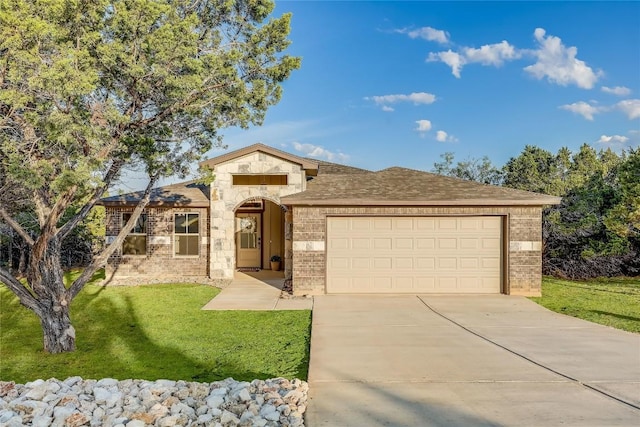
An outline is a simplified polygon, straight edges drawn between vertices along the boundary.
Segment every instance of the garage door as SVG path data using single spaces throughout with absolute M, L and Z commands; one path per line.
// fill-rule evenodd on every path
M 327 293 L 501 293 L 501 217 L 328 217 L 327 222 Z

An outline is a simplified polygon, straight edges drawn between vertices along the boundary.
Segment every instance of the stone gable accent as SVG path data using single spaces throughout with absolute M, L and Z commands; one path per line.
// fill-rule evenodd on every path
M 211 186 L 211 227 L 210 232 L 212 249 L 209 269 L 212 278 L 232 278 L 236 264 L 235 257 L 235 211 L 244 203 L 251 200 L 266 199 L 281 206 L 281 197 L 301 192 L 306 189 L 306 174 L 301 165 L 267 153 L 256 151 L 215 165 L 215 179 Z M 287 175 L 287 185 L 251 185 L 233 186 L 233 174 L 272 174 Z M 287 270 L 286 255 L 285 253 L 285 271 Z M 285 240 L 285 252 L 287 252 L 287 244 Z

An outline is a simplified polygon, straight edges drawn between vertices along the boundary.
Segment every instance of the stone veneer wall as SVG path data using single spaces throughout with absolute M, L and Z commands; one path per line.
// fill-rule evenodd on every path
M 503 264 L 507 269 L 507 273 L 504 277 L 503 292 L 512 295 L 539 296 L 541 292 L 542 268 L 542 234 L 541 207 L 353 207 L 317 207 L 295 206 L 292 210 L 293 221 L 292 266 L 293 290 L 295 295 L 316 295 L 325 293 L 326 257 L 326 217 L 334 215 L 387 216 L 476 215 L 502 215 L 506 224 L 505 247 L 506 251 L 503 255 Z
M 115 283 L 129 283 L 134 281 L 138 283 L 149 283 L 167 280 L 174 280 L 207 282 L 208 275 L 209 227 L 208 208 L 148 208 L 143 211 L 147 214 L 147 256 L 123 256 L 119 247 L 109 259 L 106 268 L 106 280 Z M 180 257 L 174 256 L 174 224 L 173 213 L 198 213 L 200 217 L 200 252 L 198 257 Z M 109 244 L 120 231 L 123 224 L 121 218 L 123 212 L 132 212 L 134 208 L 126 207 L 118 208 L 106 207 L 106 239 Z
M 262 152 L 255 152 L 215 166 L 215 179 L 211 186 L 211 244 L 210 277 L 215 278 L 233 278 L 235 266 L 235 212 L 240 205 L 249 200 L 265 199 L 281 205 L 280 198 L 287 195 L 298 193 L 306 189 L 306 174 L 300 165 L 285 160 Z M 232 180 L 233 174 L 284 174 L 288 176 L 286 185 L 243 185 L 233 186 Z M 285 253 L 285 272 L 287 268 L 287 257 Z M 285 240 L 285 252 L 287 252 L 287 244 Z

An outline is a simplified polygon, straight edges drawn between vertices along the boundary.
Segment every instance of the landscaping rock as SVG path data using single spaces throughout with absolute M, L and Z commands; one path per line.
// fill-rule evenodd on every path
M 150 381 L 129 379 L 121 381 L 110 378 L 98 380 L 84 380 L 78 376 L 61 381 L 56 379 L 38 380 L 24 384 L 0 381 L 0 426 L 64 427 L 103 426 L 141 427 L 145 426 L 168 427 L 189 425 L 274 427 L 283 426 L 304 427 L 303 415 L 306 409 L 308 384 L 297 379 L 292 381 L 281 378 L 248 382 L 239 382 L 232 379 L 211 383 L 202 383 L 164 380 Z

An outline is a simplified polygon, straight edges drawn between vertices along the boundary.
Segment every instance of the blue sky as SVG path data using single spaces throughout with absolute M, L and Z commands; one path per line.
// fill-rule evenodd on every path
M 638 147 L 640 139 L 640 2 L 514 2 L 277 1 L 275 14 L 293 13 L 290 53 L 302 57 L 302 67 L 283 85 L 283 99 L 268 112 L 263 126 L 246 131 L 230 130 L 224 132 L 229 150 L 260 142 L 300 154 L 376 170 L 395 165 L 427 170 L 447 151 L 455 152 L 457 160 L 487 155 L 499 166 L 531 144 L 553 151 L 565 145 L 574 151 L 585 142 L 600 148 Z
M 640 2 L 480 2 L 372 1 L 278 1 L 274 14 L 293 13 L 290 54 L 302 57 L 302 66 L 284 83 L 282 101 L 268 111 L 264 125 L 247 130 L 229 129 L 222 132 L 229 151 L 260 142 L 297 154 L 377 170 L 396 165 L 430 171 L 443 152 L 454 152 L 458 161 L 487 155 L 498 167 L 519 154 L 527 143 L 555 152 L 564 145 L 574 152 L 585 142 L 599 148 L 611 147 L 617 151 L 640 144 Z M 207 159 L 225 152 L 219 149 L 207 153 Z

